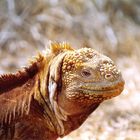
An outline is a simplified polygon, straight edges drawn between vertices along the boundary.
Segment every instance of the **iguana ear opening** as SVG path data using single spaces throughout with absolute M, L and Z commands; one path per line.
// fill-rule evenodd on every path
M 67 120 L 67 116 L 64 111 L 60 108 L 57 102 L 57 98 L 60 91 L 61 91 L 60 87 L 61 89 L 61 71 L 63 59 L 66 54 L 65 52 L 63 53 L 61 53 L 55 57 L 54 58 L 51 62 L 50 65 L 51 63 L 49 71 L 49 85 L 48 83 L 49 98 L 50 102 L 53 109 L 56 117 L 60 126 L 61 129 L 61 133 L 63 133 L 62 131 L 64 131 L 64 127 L 62 121 L 62 120 L 65 121 Z

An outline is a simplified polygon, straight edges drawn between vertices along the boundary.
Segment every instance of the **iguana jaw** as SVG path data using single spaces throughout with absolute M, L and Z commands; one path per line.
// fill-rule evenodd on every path
M 67 95 L 66 93 L 67 98 L 71 100 L 75 100 L 75 99 L 80 102 L 83 102 L 85 99 L 86 103 L 88 99 L 89 101 L 87 102 L 94 103 L 101 102 L 105 100 L 110 99 L 114 97 L 119 95 L 123 90 L 124 86 L 124 81 L 122 80 L 118 80 L 120 81 L 117 81 L 113 83 L 109 83 L 105 85 L 104 83 L 87 83 L 79 84 L 81 85 L 74 87 L 76 86 L 72 87 L 71 85 L 71 88 L 67 90 Z M 106 86 L 103 86 L 104 85 Z
M 82 88 L 82 92 L 86 98 L 87 97 L 90 101 L 91 100 L 94 102 L 100 102 L 104 100 L 110 99 L 116 96 L 117 96 L 122 92 L 123 88 L 124 87 L 118 87 L 120 88 L 116 88 L 110 89 L 111 88 L 107 89 L 104 89 L 100 90 L 102 89 L 97 90 L 96 88 L 96 90 L 92 89 L 94 90 L 86 88 Z

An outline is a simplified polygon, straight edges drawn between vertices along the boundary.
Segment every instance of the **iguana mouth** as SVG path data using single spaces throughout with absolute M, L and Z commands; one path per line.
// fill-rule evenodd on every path
M 92 87 L 85 85 L 80 87 L 80 91 L 81 93 L 80 95 L 84 96 L 91 100 L 99 99 L 100 100 L 106 100 L 114 97 L 118 95 L 122 92 L 124 86 L 124 82 L 120 82 L 112 86 L 108 86 L 96 87 Z
M 85 94 L 86 96 L 86 94 L 90 96 L 99 97 L 105 98 L 108 97 L 114 97 L 118 95 L 119 95 L 119 94 L 122 90 L 124 88 L 120 89 L 122 88 L 117 89 L 119 88 L 115 89 L 110 90 L 112 89 L 106 90 L 96 90 L 86 89 L 82 89 L 83 94 Z
M 86 100 L 85 101 L 89 100 L 89 102 L 102 102 L 104 100 L 110 99 L 114 97 L 119 95 L 122 91 L 124 87 L 124 81 L 115 81 L 117 82 L 107 84 L 101 83 L 102 84 L 92 83 L 88 83 L 80 85 L 76 87 L 74 86 L 76 85 L 72 86 L 67 91 L 67 95 L 69 99 L 75 99 L 77 100 L 78 98 L 78 101 L 82 100 L 82 101 Z

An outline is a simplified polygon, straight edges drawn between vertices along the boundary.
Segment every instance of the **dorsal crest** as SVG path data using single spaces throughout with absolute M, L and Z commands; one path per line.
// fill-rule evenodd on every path
M 24 67 L 23 69 L 18 71 L 19 72 L 13 73 L 0 75 L 0 94 L 4 92 L 6 92 L 14 88 L 22 85 L 30 79 L 34 77 L 34 75 L 38 72 L 39 62 L 40 62 L 42 58 L 40 54 L 39 54 L 37 58 L 33 61 L 32 61 L 28 67 Z
M 23 84 L 35 75 L 39 70 L 40 65 L 38 64 L 41 64 L 40 61 L 43 61 L 44 57 L 44 55 L 40 53 L 39 52 L 35 60 L 31 61 L 30 65 L 27 67 L 26 67 L 19 71 L 13 74 L 14 73 L 0 75 L 0 94 L 4 92 L 6 92 L 18 86 L 21 86 Z M 70 45 L 71 44 L 69 44 L 65 42 L 61 43 L 55 42 L 50 42 L 50 50 L 51 52 L 49 53 L 56 55 L 62 52 L 67 51 L 73 51 L 73 50 Z
M 65 42 L 61 43 L 55 42 L 50 42 L 50 49 L 52 53 L 57 54 L 63 51 L 73 51 L 73 49 L 70 45 L 69 43 Z

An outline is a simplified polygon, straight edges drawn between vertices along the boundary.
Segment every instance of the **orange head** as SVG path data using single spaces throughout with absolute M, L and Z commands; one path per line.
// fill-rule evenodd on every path
M 61 107 L 69 114 L 73 114 L 84 111 L 85 109 L 94 104 L 98 104 L 105 100 L 109 99 L 118 95 L 122 92 L 124 84 L 120 71 L 117 68 L 112 60 L 106 56 L 105 56 L 90 48 L 84 48 L 77 50 L 73 51 L 69 51 L 65 56 L 63 60 L 62 67 L 62 90 L 60 94 L 58 96 L 58 102 Z

